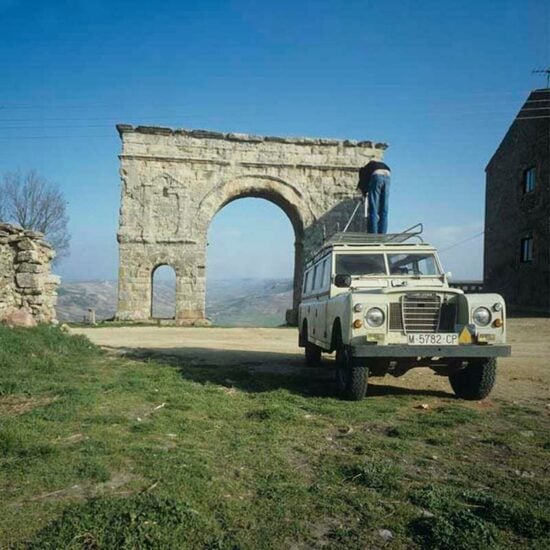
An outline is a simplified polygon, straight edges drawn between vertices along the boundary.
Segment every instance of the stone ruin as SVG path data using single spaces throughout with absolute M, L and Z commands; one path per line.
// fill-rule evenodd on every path
M 287 312 L 287 322 L 293 323 L 301 296 L 301 282 L 304 264 L 310 254 L 322 241 L 324 232 L 330 234 L 344 227 L 356 203 L 355 195 L 359 168 L 372 159 L 381 159 L 387 146 L 377 142 L 308 138 L 292 138 L 178 129 L 117 125 L 122 144 L 120 173 L 122 184 L 119 230 L 119 287 L 117 319 L 132 321 L 144 321 L 152 318 L 152 278 L 156 269 L 164 264 L 174 268 L 176 275 L 176 324 L 202 324 L 205 320 L 206 261 L 207 233 L 210 222 L 217 212 L 231 201 L 245 197 L 264 198 L 279 206 L 287 215 L 294 229 L 295 243 L 293 309 Z
M 51 262 L 55 255 L 55 251 L 43 238 L 43 233 L 26 230 L 14 225 L 0 223 L 0 321 L 8 324 L 29 326 L 38 323 L 56 323 L 56 313 L 55 308 L 57 297 L 57 287 L 60 281 L 58 277 L 51 274 L 50 269 Z

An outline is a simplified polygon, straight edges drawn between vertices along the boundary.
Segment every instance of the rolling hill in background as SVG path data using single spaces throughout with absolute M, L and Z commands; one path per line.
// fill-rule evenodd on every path
M 206 302 L 207 317 L 217 326 L 262 326 L 269 327 L 278 326 L 285 323 L 285 312 L 292 306 L 292 281 L 287 279 L 214 279 L 209 281 Z M 57 316 L 61 322 L 81 322 L 89 308 L 95 308 L 97 320 L 111 319 L 116 312 L 117 288 L 117 281 L 68 281 L 62 283 L 58 290 Z M 166 281 L 156 281 L 154 291 L 154 316 L 160 318 L 170 318 L 174 316 L 174 306 L 175 292 L 174 283 Z

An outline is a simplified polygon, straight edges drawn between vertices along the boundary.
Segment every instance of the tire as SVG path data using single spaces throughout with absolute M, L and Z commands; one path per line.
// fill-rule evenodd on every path
M 359 401 L 365 398 L 367 392 L 369 371 L 366 366 L 358 366 L 353 364 L 349 351 L 345 346 L 341 345 L 337 348 L 336 355 L 336 382 L 338 393 L 342 398 L 353 401 Z
M 311 367 L 318 367 L 321 363 L 321 348 L 314 344 L 306 340 L 305 345 L 305 362 L 306 366 Z
M 494 386 L 496 375 L 496 359 L 492 358 L 484 358 L 471 361 L 465 368 L 453 374 L 449 375 L 450 384 L 457 397 L 467 400 L 481 400 L 488 396 Z

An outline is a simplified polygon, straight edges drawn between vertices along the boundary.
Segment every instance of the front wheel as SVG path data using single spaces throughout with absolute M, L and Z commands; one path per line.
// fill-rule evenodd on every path
M 492 358 L 485 358 L 471 361 L 466 367 L 448 376 L 450 384 L 457 397 L 467 400 L 478 400 L 483 399 L 488 396 L 494 386 L 496 375 L 496 359 Z
M 336 355 L 336 383 L 339 394 L 344 398 L 349 400 L 356 401 L 362 400 L 365 396 L 367 391 L 369 371 L 367 367 L 354 365 L 350 353 L 348 349 L 341 345 L 337 350 Z

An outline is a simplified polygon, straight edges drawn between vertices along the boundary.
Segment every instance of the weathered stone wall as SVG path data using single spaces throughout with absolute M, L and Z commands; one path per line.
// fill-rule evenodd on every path
M 8 224 L 0 223 L 0 322 L 7 321 L 18 311 L 28 312 L 36 322 L 54 322 L 56 318 L 55 306 L 57 297 L 56 290 L 60 279 L 50 273 L 50 262 L 56 254 L 48 243 L 44 241 L 41 233 L 30 231 Z
M 550 313 L 550 90 L 538 90 L 532 92 L 486 168 L 486 207 L 484 273 L 486 291 L 500 293 L 512 308 Z M 529 235 L 533 235 L 534 253 L 533 262 L 520 262 L 521 239 Z M 523 177 L 525 170 L 535 166 L 536 186 L 533 192 L 525 193 L 523 187 Z
M 355 204 L 353 197 L 357 183 L 358 169 L 372 159 L 380 159 L 387 145 L 379 143 L 302 138 L 263 137 L 250 135 L 119 125 L 118 129 L 122 140 L 121 169 L 122 193 L 118 239 L 120 252 L 118 318 L 125 320 L 145 320 L 151 317 L 152 274 L 159 265 L 171 265 L 176 273 L 176 321 L 183 324 L 200 323 L 205 317 L 206 243 L 208 226 L 216 213 L 229 202 L 242 197 L 257 197 L 266 199 L 280 206 L 290 219 L 295 233 L 294 308 L 299 303 L 301 279 L 305 258 L 321 242 L 323 231 L 330 233 L 344 226 Z

